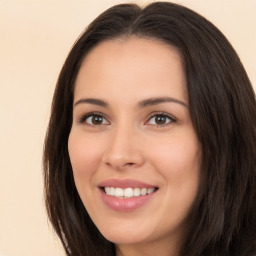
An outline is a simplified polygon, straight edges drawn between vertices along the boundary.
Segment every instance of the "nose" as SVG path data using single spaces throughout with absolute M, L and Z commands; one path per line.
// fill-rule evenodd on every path
M 112 130 L 107 143 L 105 151 L 103 155 L 103 162 L 107 165 L 116 170 L 122 170 L 139 167 L 144 164 L 143 146 L 140 142 L 139 136 L 135 130 L 131 128 L 127 127 L 119 127 Z

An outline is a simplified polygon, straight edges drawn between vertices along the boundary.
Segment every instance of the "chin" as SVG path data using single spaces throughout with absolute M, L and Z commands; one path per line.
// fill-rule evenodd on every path
M 136 244 L 145 242 L 150 239 L 149 238 L 149 237 L 144 234 L 146 233 L 143 234 L 137 230 L 135 230 L 132 232 L 126 229 L 119 230 L 110 228 L 108 230 L 100 231 L 105 238 L 109 241 L 115 244 Z

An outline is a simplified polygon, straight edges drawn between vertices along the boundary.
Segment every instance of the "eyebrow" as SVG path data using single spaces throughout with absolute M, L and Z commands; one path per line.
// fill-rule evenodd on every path
M 104 101 L 99 99 L 91 98 L 83 98 L 81 99 L 76 102 L 75 102 L 74 106 L 84 103 L 95 105 L 101 106 L 102 107 L 106 107 L 104 108 L 108 107 L 108 103 L 107 103 Z
M 142 108 L 155 105 L 163 103 L 170 102 L 177 103 L 188 108 L 187 104 L 184 102 L 180 100 L 170 97 L 155 97 L 157 98 L 153 98 L 147 99 L 142 101 L 138 103 L 139 108 Z
M 180 100 L 170 97 L 155 97 L 157 98 L 152 98 L 141 101 L 138 103 L 138 107 L 140 108 L 144 108 L 150 106 L 157 105 L 162 103 L 171 102 L 179 104 L 188 108 L 187 104 L 184 102 Z M 108 103 L 100 99 L 92 98 L 83 98 L 75 102 L 74 106 L 76 106 L 83 103 L 95 105 L 107 108 L 109 105 Z

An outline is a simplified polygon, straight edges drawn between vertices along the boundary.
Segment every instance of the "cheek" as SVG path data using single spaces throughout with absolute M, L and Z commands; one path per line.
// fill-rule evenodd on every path
M 175 139 L 164 142 L 157 146 L 155 145 L 151 152 L 154 157 L 160 168 L 161 166 L 165 169 L 176 170 L 174 171 L 181 174 L 184 172 L 191 171 L 197 167 L 199 168 L 200 164 L 200 150 L 197 141 L 192 139 L 187 141 L 184 139 L 175 138 Z
M 71 163 L 76 184 L 81 183 L 87 182 L 91 180 L 91 177 L 99 165 L 102 154 L 99 149 L 102 148 L 94 141 L 93 143 L 89 138 L 85 138 L 81 135 L 71 131 L 68 142 L 68 149 Z
M 177 193 L 190 193 L 195 194 L 197 191 L 199 180 L 201 164 L 201 153 L 200 149 L 199 144 L 195 135 L 191 134 L 190 136 L 177 136 L 172 138 L 172 140 L 167 140 L 163 141 L 159 144 L 155 145 L 149 152 L 150 156 L 151 154 L 152 163 L 157 171 L 163 176 L 165 181 L 169 184 L 168 188 L 171 189 Z
M 177 217 L 177 222 L 186 218 L 187 214 L 192 206 L 197 194 L 200 180 L 201 160 L 201 152 L 196 138 L 192 137 L 188 140 L 176 137 L 178 138 L 170 141 L 164 145 L 160 145 L 155 151 L 155 168 L 164 178 L 166 185 L 166 194 L 165 201 L 166 205 L 170 205 L 168 211 L 167 218 L 170 211 L 173 215 Z

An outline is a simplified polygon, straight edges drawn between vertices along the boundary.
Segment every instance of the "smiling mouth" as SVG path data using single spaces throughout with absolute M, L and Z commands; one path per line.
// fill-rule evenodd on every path
M 117 188 L 111 187 L 101 187 L 101 188 L 107 195 L 115 197 L 121 199 L 131 198 L 136 197 L 145 196 L 151 194 L 156 191 L 159 189 L 157 187 L 151 188 L 133 188 L 129 187 L 127 188 L 123 188 L 115 187 Z

